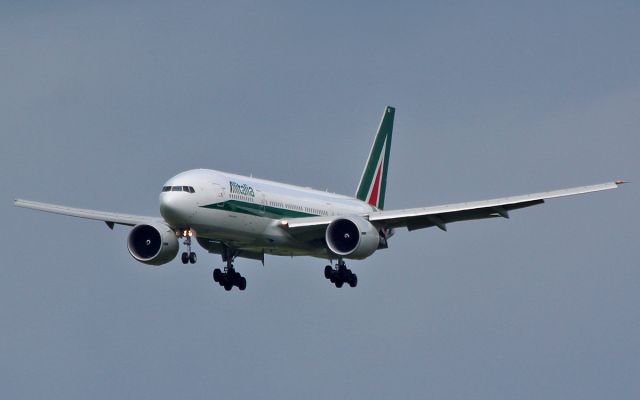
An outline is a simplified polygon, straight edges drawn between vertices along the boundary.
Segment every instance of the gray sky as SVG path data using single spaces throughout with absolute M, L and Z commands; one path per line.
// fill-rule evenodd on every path
M 358 289 L 336 289 L 323 278 L 323 260 L 267 257 L 266 266 L 242 259 L 236 266 L 248 279 L 248 291 L 227 293 L 211 280 L 212 267 L 221 265 L 220 258 L 200 251 L 198 265 L 184 267 L 178 260 L 158 269 L 135 263 L 126 250 L 127 229 L 108 230 L 104 224 L 12 208 L 13 197 L 157 216 L 157 196 L 164 181 L 186 168 L 207 167 L 353 194 L 384 105 L 397 106 L 386 206 L 395 208 L 490 198 L 626 178 L 638 182 L 640 139 L 640 7 L 635 1 L 499 3 L 431 2 L 312 2 L 186 2 L 150 2 L 77 2 L 4 2 L 0 7 L 0 114 L 3 241 L 0 276 L 0 387 L 4 398 L 144 398 L 358 398 L 637 399 L 640 395 L 640 299 L 638 183 L 616 191 L 558 200 L 513 214 L 511 219 L 453 224 L 446 234 L 436 229 L 397 233 L 389 249 L 350 265 L 359 276 Z

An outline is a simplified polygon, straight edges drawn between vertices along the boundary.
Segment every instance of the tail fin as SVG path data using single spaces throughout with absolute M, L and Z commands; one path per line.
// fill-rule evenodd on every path
M 387 106 L 385 110 L 370 152 L 356 192 L 356 197 L 360 200 L 364 201 L 379 209 L 383 209 L 385 196 L 388 169 L 393 127 L 395 108 Z

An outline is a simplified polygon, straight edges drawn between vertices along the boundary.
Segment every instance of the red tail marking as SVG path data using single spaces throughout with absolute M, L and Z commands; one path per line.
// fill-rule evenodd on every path
M 379 188 L 381 176 L 382 163 L 381 163 L 376 173 L 376 176 L 374 180 L 374 185 L 372 189 L 371 194 L 369 198 L 368 204 L 373 205 L 371 206 L 377 207 L 378 202 L 378 198 Z

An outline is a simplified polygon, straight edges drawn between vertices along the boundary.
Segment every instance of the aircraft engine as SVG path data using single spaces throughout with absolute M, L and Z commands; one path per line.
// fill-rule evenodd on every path
M 151 265 L 161 265 L 169 262 L 175 258 L 178 252 L 179 248 L 178 238 L 173 230 L 167 226 L 162 224 L 153 225 L 142 224 L 134 227 L 129 234 L 127 243 L 128 249 L 133 258 L 140 262 Z
M 336 255 L 347 258 L 354 259 L 363 259 L 371 255 L 379 248 L 380 240 L 380 236 L 376 228 L 368 221 L 359 217 L 345 217 L 333 220 L 327 227 L 325 237 L 328 248 Z

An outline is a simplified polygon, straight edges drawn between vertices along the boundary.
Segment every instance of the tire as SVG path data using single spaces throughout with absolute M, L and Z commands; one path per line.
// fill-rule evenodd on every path
M 227 282 L 226 284 L 225 282 L 224 288 L 226 291 L 230 291 L 232 289 L 233 285 L 229 282 Z
M 240 291 L 244 291 L 246 289 L 246 285 L 247 283 L 246 278 L 242 277 L 240 277 L 240 279 L 238 281 L 238 287 Z
M 187 252 L 183 252 L 181 258 L 181 260 L 183 264 L 187 264 L 189 260 L 189 256 Z
M 189 255 L 189 261 L 191 264 L 195 264 L 197 260 L 197 256 L 195 252 L 191 252 Z
M 358 279 L 356 274 L 352 274 L 349 280 L 349 286 L 353 288 L 357 286 Z
M 342 280 L 339 280 L 335 281 L 335 284 L 336 288 L 341 288 L 343 286 L 344 282 Z
M 324 275 L 326 279 L 330 279 L 333 273 L 333 269 L 330 265 L 326 265 L 324 271 Z
M 222 273 L 220 269 L 216 268 L 213 272 L 213 278 L 215 282 L 220 283 L 222 278 Z

